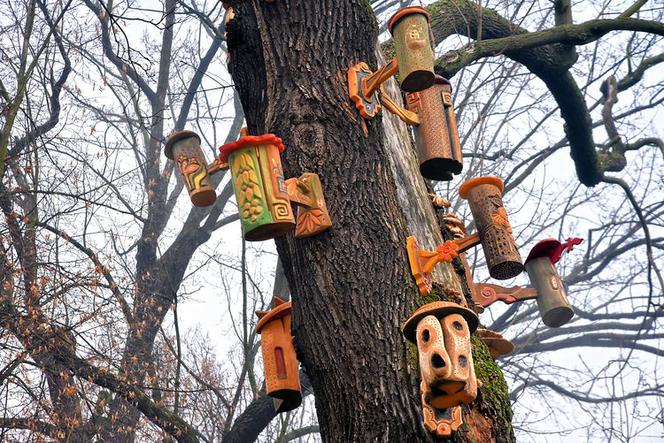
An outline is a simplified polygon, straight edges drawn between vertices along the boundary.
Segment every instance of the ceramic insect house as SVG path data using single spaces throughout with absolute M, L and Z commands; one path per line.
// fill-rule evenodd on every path
M 413 92 L 422 91 L 432 86 L 435 80 L 434 67 L 434 53 L 431 41 L 430 16 L 426 9 L 418 6 L 402 8 L 392 16 L 388 23 L 388 27 L 392 35 L 395 47 L 396 57 L 375 71 L 371 70 L 365 61 L 358 63 L 348 69 L 348 86 L 349 96 L 354 103 L 361 117 L 365 119 L 372 119 L 382 110 L 381 103 L 393 112 L 399 107 L 385 95 L 378 92 L 382 84 L 399 71 L 400 85 L 402 90 L 406 92 Z M 396 113 L 404 111 L 399 109 Z
M 406 92 L 421 91 L 433 85 L 434 81 L 433 67 L 434 63 L 434 54 L 431 41 L 430 18 L 428 11 L 422 7 L 414 6 L 401 9 L 394 14 L 388 22 L 388 29 L 392 35 L 399 69 L 399 76 L 401 80 L 401 89 Z
M 430 274 L 435 266 L 440 263 L 449 263 L 469 249 L 481 243 L 491 276 L 498 279 L 504 279 L 513 278 L 524 270 L 514 238 L 511 233 L 512 229 L 502 202 L 503 183 L 498 177 L 481 177 L 464 182 L 460 189 L 460 196 L 469 200 L 471 211 L 479 232 L 469 236 L 458 236 L 452 240 L 447 240 L 434 251 L 428 251 L 420 248 L 415 236 L 409 236 L 406 241 L 408 255 L 411 272 L 415 279 L 421 294 L 428 294 L 431 290 L 431 281 Z M 462 231 L 458 225 L 456 229 Z
M 417 123 L 413 127 L 421 175 L 428 179 L 446 181 L 452 180 L 454 174 L 460 174 L 463 168 L 463 162 L 461 148 L 452 99 L 452 89 L 449 81 L 440 76 L 436 76 L 434 85 L 426 90 L 407 94 L 406 98 L 408 110 L 417 115 Z
M 259 318 L 256 328 L 257 333 L 261 335 L 261 346 L 265 376 L 266 390 L 268 395 L 275 399 L 275 409 L 279 412 L 284 412 L 297 408 L 301 403 L 302 398 L 299 380 L 299 364 L 292 341 L 291 328 L 291 314 L 292 304 L 283 300 L 278 297 L 274 297 L 274 308 L 268 312 L 259 311 L 255 312 Z
M 502 200 L 503 182 L 497 177 L 480 177 L 466 181 L 462 184 L 459 190 L 460 197 L 468 201 L 483 249 L 491 277 L 500 280 L 510 279 L 521 273 L 524 269 L 518 249 L 512 233 L 512 229 Z
M 244 237 L 247 241 L 260 241 L 282 235 L 295 228 L 295 237 L 306 237 L 315 235 L 328 229 L 332 224 L 327 210 L 320 180 L 316 174 L 306 173 L 298 178 L 284 179 L 280 155 L 286 149 L 281 139 L 273 134 L 265 134 L 258 136 L 245 135 L 238 140 L 220 147 L 220 161 L 229 163 Z M 298 205 L 297 224 L 293 214 L 291 203 Z
M 216 194 L 212 186 L 207 163 L 200 145 L 201 141 L 200 137 L 195 133 L 190 131 L 181 131 L 171 134 L 167 139 L 164 151 L 165 156 L 170 159 L 175 161 L 178 170 L 181 175 L 193 205 L 200 207 L 211 205 L 216 199 Z
M 402 330 L 404 337 L 417 345 L 421 380 L 420 385 L 421 405 L 423 409 L 424 424 L 428 431 L 440 437 L 451 435 L 462 423 L 462 414 L 459 405 L 472 402 L 476 398 L 478 385 L 474 370 L 471 348 L 470 334 L 477 329 L 479 321 L 476 314 L 471 310 L 451 302 L 440 301 L 427 304 L 417 309 L 403 325 Z
M 567 291 L 555 265 L 560 259 L 563 252 L 571 250 L 574 244 L 579 244 L 582 240 L 578 238 L 573 238 L 564 243 L 554 239 L 546 239 L 539 242 L 532 249 L 525 262 L 525 267 L 531 281 L 537 292 L 537 303 L 543 322 L 550 327 L 559 327 L 565 324 L 573 317 L 574 313 L 567 296 Z

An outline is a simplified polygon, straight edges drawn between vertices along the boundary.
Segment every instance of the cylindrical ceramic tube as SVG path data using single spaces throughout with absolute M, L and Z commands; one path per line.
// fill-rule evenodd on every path
M 498 177 L 481 177 L 465 181 L 459 189 L 460 196 L 468 201 L 480 238 L 490 274 L 494 278 L 501 280 L 513 278 L 522 272 L 524 268 L 521 259 L 516 243 L 512 235 L 512 231 L 502 199 L 503 183 Z
M 266 391 L 268 395 L 276 399 L 280 400 L 277 412 L 284 412 L 297 408 L 301 403 L 301 394 L 299 378 L 299 362 L 292 342 L 291 327 L 291 302 L 285 302 L 275 297 L 275 307 L 270 311 L 257 313 L 260 318 L 256 328 L 261 337 L 261 346 L 265 375 Z
M 200 146 L 200 137 L 195 133 L 191 131 L 180 131 L 172 134 L 167 140 L 164 152 L 167 158 L 175 161 L 183 179 L 191 200 L 194 205 L 199 207 L 208 206 L 214 203 L 216 199 L 216 195 L 211 183 L 210 177 L 208 173 L 205 157 Z
M 244 238 L 248 241 L 261 241 L 282 235 L 293 229 L 295 225 L 295 221 L 283 175 L 279 148 L 276 143 L 281 143 L 279 138 L 271 134 L 260 136 L 252 136 L 242 137 L 239 141 L 221 147 L 222 156 L 227 156 L 230 167 Z
M 434 82 L 434 54 L 431 42 L 431 33 L 429 21 L 429 13 L 422 7 L 415 6 L 401 9 L 392 16 L 388 23 L 388 27 L 393 37 L 399 69 L 399 74 L 402 90 L 408 92 L 421 91 L 430 87 Z
M 539 311 L 544 323 L 550 327 L 559 327 L 567 323 L 574 315 L 573 310 L 567 296 L 565 287 L 554 265 L 548 256 L 544 256 L 533 259 L 527 261 L 525 267 L 527 271 L 531 282 L 537 291 L 537 300 Z
M 423 91 L 407 94 L 407 110 L 417 113 L 419 118 L 419 125 L 413 127 L 421 174 L 427 179 L 448 181 L 452 179 L 454 174 L 460 174 L 463 168 L 462 154 L 452 100 L 450 83 L 441 76 L 436 76 L 435 85 Z

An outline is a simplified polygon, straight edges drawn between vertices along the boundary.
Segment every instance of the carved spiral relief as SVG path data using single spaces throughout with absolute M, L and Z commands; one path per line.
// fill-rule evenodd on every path
M 492 298 L 496 297 L 497 293 L 496 292 L 493 288 L 484 286 L 486 287 L 484 287 L 482 288 L 481 293 L 484 297 L 492 299 Z

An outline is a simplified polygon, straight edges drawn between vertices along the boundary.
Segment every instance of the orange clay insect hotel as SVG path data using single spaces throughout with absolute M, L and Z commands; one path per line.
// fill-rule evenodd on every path
M 292 341 L 291 328 L 291 314 L 292 304 L 274 296 L 274 309 L 266 312 L 260 311 L 255 312 L 259 318 L 255 329 L 261 336 L 261 346 L 265 375 L 266 390 L 268 395 L 274 398 L 277 412 L 284 412 L 297 408 L 301 403 L 301 395 L 299 379 L 299 364 Z
M 477 229 L 489 270 L 490 275 L 496 279 L 503 280 L 512 278 L 521 273 L 524 269 L 518 249 L 512 233 L 512 228 L 502 201 L 503 182 L 497 177 L 481 177 L 469 180 L 462 184 L 459 190 L 460 197 L 468 201 Z
M 463 168 L 462 153 L 452 99 L 452 89 L 449 81 L 440 76 L 436 76 L 434 85 L 426 90 L 407 94 L 407 107 L 409 111 L 417 115 L 417 124 L 413 125 L 418 157 L 422 176 L 428 179 L 447 181 L 452 180 L 454 174 L 460 174 Z

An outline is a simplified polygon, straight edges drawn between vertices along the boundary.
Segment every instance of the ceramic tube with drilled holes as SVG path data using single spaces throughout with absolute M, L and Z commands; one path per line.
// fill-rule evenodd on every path
M 479 234 L 490 275 L 496 279 L 503 280 L 512 278 L 523 272 L 524 268 L 520 256 L 502 200 L 503 181 L 496 177 L 480 177 L 463 182 L 459 190 L 459 195 L 468 201 Z
M 452 100 L 452 91 L 450 83 L 441 76 L 436 76 L 435 85 L 423 91 L 407 94 L 407 109 L 418 114 L 419 124 L 413 127 L 421 174 L 427 179 L 445 181 L 452 180 L 454 174 L 460 174 L 463 168 L 462 154 Z

